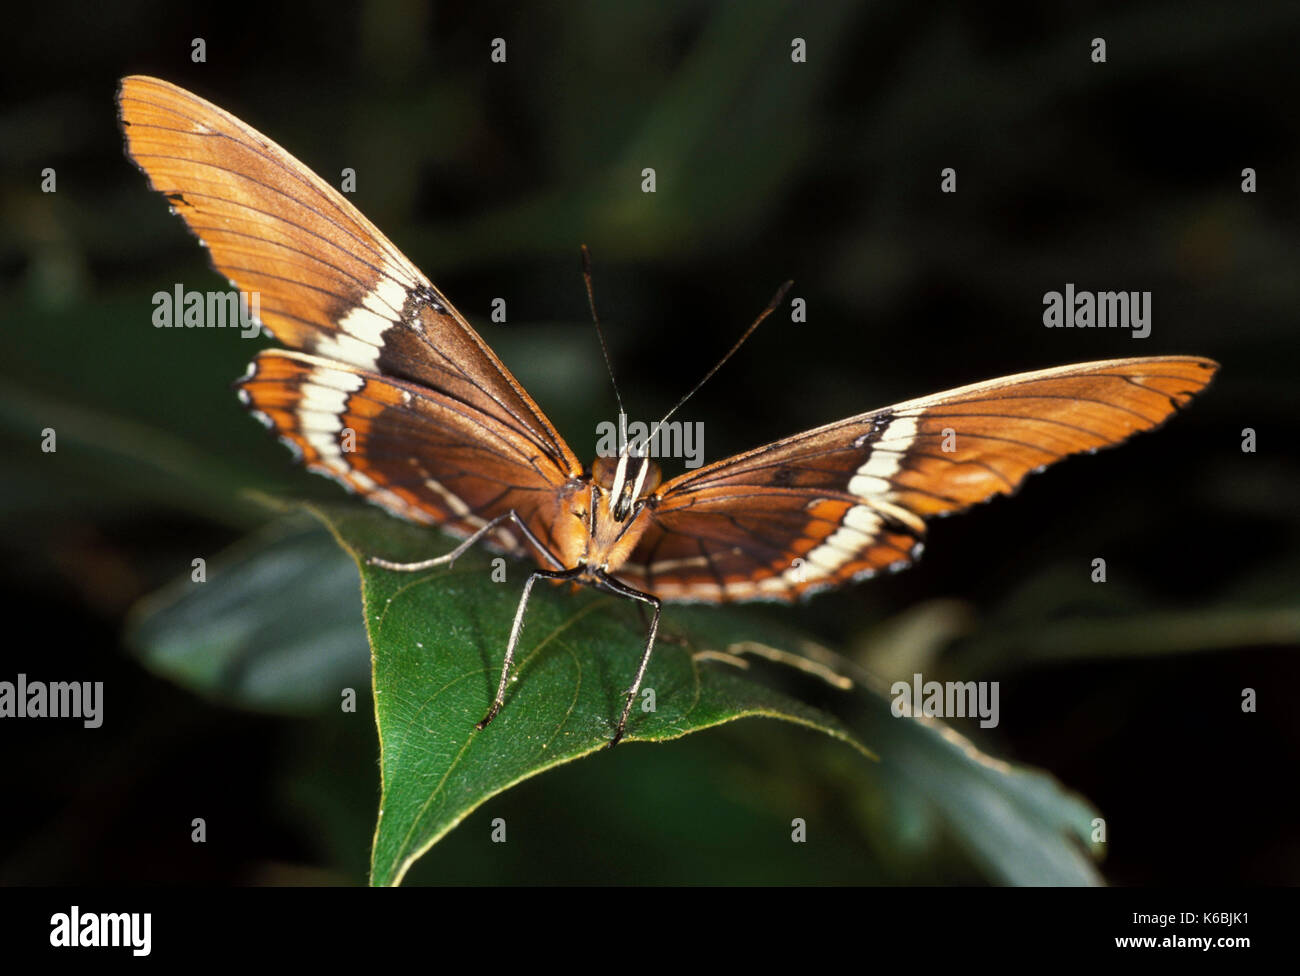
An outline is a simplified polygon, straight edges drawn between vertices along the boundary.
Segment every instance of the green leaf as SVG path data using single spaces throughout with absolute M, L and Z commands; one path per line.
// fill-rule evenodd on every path
M 447 546 L 445 538 L 373 512 L 331 508 L 322 516 L 361 566 L 364 612 L 372 650 L 376 710 L 381 746 L 382 800 L 372 859 L 372 883 L 397 884 L 413 862 L 485 800 L 526 778 L 607 747 L 639 658 L 645 629 L 627 603 L 592 592 L 537 586 L 530 602 L 505 707 L 492 724 L 480 732 L 474 728 L 491 702 L 526 566 L 507 561 L 507 582 L 494 582 L 487 557 L 468 554 L 452 568 L 405 575 L 365 565 L 368 555 L 400 560 L 422 558 Z M 815 728 L 871 754 L 838 720 L 750 679 L 729 664 L 696 660 L 688 646 L 674 642 L 671 625 L 657 648 L 643 687 L 655 691 L 655 711 L 634 710 L 624 742 L 663 741 L 744 717 L 765 716 Z

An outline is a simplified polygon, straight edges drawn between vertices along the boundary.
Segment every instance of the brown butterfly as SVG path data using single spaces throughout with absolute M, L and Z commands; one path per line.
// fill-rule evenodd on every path
M 260 293 L 262 322 L 288 350 L 261 350 L 238 386 L 241 400 L 314 470 L 407 520 L 439 527 L 465 540 L 444 556 L 410 564 L 370 561 L 395 572 L 448 565 L 476 541 L 537 562 L 515 614 L 497 691 L 480 729 L 501 709 L 529 594 L 537 580 L 572 581 L 643 603 L 653 610 L 644 650 L 610 744 L 622 738 L 655 642 L 662 601 L 784 601 L 906 565 L 920 555 L 927 520 L 1015 490 L 1025 476 L 1070 455 L 1109 446 L 1159 425 L 1209 383 L 1218 365 L 1204 357 L 1164 356 L 1076 364 L 991 380 L 854 416 L 694 470 L 661 484 L 658 467 L 636 443 L 585 468 L 521 385 L 441 292 L 338 192 L 266 137 L 216 106 L 165 81 L 134 75 L 123 80 L 117 97 L 128 153 L 208 248 L 214 267 L 243 291 Z

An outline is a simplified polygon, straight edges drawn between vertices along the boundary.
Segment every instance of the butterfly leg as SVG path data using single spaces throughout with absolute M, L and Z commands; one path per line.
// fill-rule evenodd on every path
M 560 560 L 544 546 L 513 509 L 486 523 L 459 544 L 450 552 L 441 556 L 421 561 L 406 563 L 394 562 L 375 557 L 367 558 L 367 564 L 398 572 L 414 572 L 444 565 L 450 566 L 473 545 L 504 522 L 511 521 L 532 544 L 542 554 L 557 568 L 563 568 Z
M 670 643 L 675 645 L 690 648 L 690 640 L 678 634 L 666 632 L 657 636 L 657 643 Z M 643 627 L 649 627 L 649 618 L 645 609 L 645 604 L 637 602 L 638 614 Z
M 609 743 L 609 748 L 617 745 L 624 735 L 633 705 L 642 683 L 651 658 L 658 630 L 662 603 L 657 598 L 627 586 L 605 576 L 602 580 L 602 587 L 608 592 L 634 600 L 651 607 L 653 611 L 651 618 L 645 648 L 634 681 L 626 693 L 623 710 L 614 734 Z
M 568 579 L 576 575 L 581 570 L 570 570 L 559 572 L 539 570 L 531 574 L 525 583 L 512 625 L 498 687 L 489 711 L 475 726 L 479 730 L 485 728 L 496 716 L 502 707 L 516 648 L 522 628 L 525 611 L 533 585 L 539 579 Z

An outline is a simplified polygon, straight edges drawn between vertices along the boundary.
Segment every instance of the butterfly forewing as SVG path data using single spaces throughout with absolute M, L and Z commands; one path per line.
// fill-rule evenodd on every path
M 339 193 L 269 139 L 216 106 L 165 81 L 137 76 L 124 79 L 117 98 L 129 154 L 208 248 L 214 266 L 243 291 L 258 293 L 261 320 L 283 344 L 319 359 L 263 353 L 242 388 L 246 404 L 263 415 L 314 466 L 404 517 L 462 530 L 516 507 L 522 517 L 540 523 L 554 502 L 543 502 L 583 468 L 534 402 L 468 323 L 413 264 Z M 363 426 L 368 453 L 348 449 L 348 430 L 359 443 L 363 432 L 352 423 Z M 362 384 L 361 390 L 332 388 L 329 383 Z M 497 533 L 498 544 L 507 548 L 508 533 Z
M 168 83 L 149 77 L 124 78 L 119 93 L 119 111 L 130 156 L 208 248 L 215 267 L 240 287 L 262 294 L 262 318 L 278 339 L 291 347 L 316 352 L 325 342 L 336 342 L 331 357 L 371 369 L 380 344 L 358 326 L 351 341 L 343 341 L 341 322 L 357 309 L 371 306 L 380 319 L 370 322 L 376 332 L 401 314 L 407 296 L 430 282 L 368 221 L 335 190 L 266 137 L 214 105 Z
M 621 574 L 626 581 L 666 599 L 721 601 L 756 599 L 791 600 L 806 593 L 885 569 L 900 568 L 918 555 L 926 518 L 955 511 L 1015 490 L 1026 475 L 1067 456 L 1117 444 L 1133 434 L 1158 426 L 1209 382 L 1217 367 L 1212 361 L 1193 357 L 1153 357 L 1080 364 L 1002 378 L 907 402 L 818 428 L 688 473 L 662 486 L 647 508 L 650 525 Z

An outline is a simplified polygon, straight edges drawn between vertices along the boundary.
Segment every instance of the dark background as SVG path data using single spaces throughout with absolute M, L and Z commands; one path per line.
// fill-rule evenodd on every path
M 32 6 L 11 29 L 3 65 L 0 422 L 0 540 L 8 653 L 0 677 L 106 680 L 109 722 L 93 734 L 68 721 L 0 725 L 6 800 L 0 807 L 0 881 L 355 882 L 363 877 L 379 782 L 370 714 L 285 717 L 216 705 L 141 668 L 121 637 L 130 606 L 268 518 L 248 492 L 335 498 L 243 414 L 229 388 L 255 347 L 232 332 L 152 329 L 150 295 L 159 289 L 223 287 L 198 246 L 122 154 L 112 96 L 122 74 L 156 73 L 243 117 L 334 183 L 342 166 L 358 170 L 356 202 L 466 313 L 584 457 L 613 407 L 579 275 L 578 244 L 592 247 L 599 305 L 630 414 L 652 420 L 701 376 L 787 277 L 809 305 L 807 324 L 776 314 L 682 415 L 705 423 L 708 459 L 897 400 L 1021 370 L 1115 356 L 1192 352 L 1224 364 L 1217 383 L 1162 432 L 1034 478 L 1017 497 L 935 525 L 919 567 L 790 609 L 756 608 L 809 631 L 887 677 L 921 660 L 934 676 L 1001 680 L 1002 725 L 972 737 L 992 754 L 1046 769 L 1105 813 L 1112 834 L 1102 872 L 1112 883 L 1289 883 L 1300 874 L 1294 771 L 1300 732 L 1295 647 L 1300 628 L 1295 396 L 1300 127 L 1295 110 L 1300 19 L 1291 6 L 1176 3 L 1037 5 L 643 2 L 611 4 L 374 3 L 355 10 L 225 2 L 203 14 L 168 2 Z M 798 729 L 750 721 L 665 746 L 624 748 L 532 780 L 477 811 L 418 867 L 411 880 L 483 882 L 600 881 L 974 882 L 984 875 L 924 810 L 884 808 L 831 744 Z M 1065 286 L 1153 292 L 1153 335 L 1043 328 L 1042 295 Z M 793 794 L 823 818 L 817 842 L 791 854 L 785 800 Z M 486 843 L 493 815 L 546 842 Z M 208 818 L 209 844 L 188 843 L 191 817 Z M 487 321 L 496 296 L 508 299 L 509 325 Z M 939 171 L 957 169 L 958 193 L 939 193 Z M 58 454 L 38 450 L 45 426 L 59 430 Z M 491 38 L 507 39 L 507 64 L 489 61 Z M 1109 563 L 1104 587 L 1087 578 L 1095 556 Z M 657 168 L 658 193 L 640 193 L 644 166 Z M 791 63 L 791 38 L 807 39 L 808 63 Z M 1108 63 L 1090 62 L 1091 38 L 1106 38 Z M 1259 712 L 1241 713 L 1242 688 L 1258 690 Z M 207 63 L 190 63 L 191 38 L 207 40 Z M 39 192 L 42 168 L 57 170 L 57 193 Z M 1240 192 L 1245 166 L 1258 171 L 1258 193 Z M 1258 431 L 1258 453 L 1241 452 L 1244 427 Z

